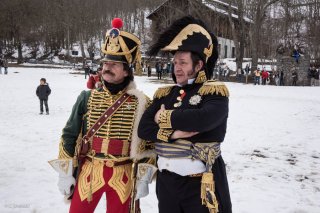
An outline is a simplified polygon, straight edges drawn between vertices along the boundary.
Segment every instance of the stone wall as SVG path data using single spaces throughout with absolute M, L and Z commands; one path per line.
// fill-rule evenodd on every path
M 308 86 L 310 85 L 310 81 L 307 76 L 308 70 L 310 66 L 310 57 L 308 56 L 301 56 L 298 63 L 295 61 L 293 57 L 287 56 L 278 55 L 277 58 L 277 70 L 279 73 L 279 75 L 282 70 L 284 73 L 284 78 L 285 86 L 289 86 L 292 85 L 292 73 L 295 69 L 299 77 L 298 78 L 297 85 L 300 86 Z

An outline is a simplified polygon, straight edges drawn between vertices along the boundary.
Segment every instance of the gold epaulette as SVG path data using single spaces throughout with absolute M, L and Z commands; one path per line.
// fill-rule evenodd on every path
M 200 89 L 199 88 L 198 94 L 201 95 L 215 94 L 218 95 L 229 97 L 229 93 L 228 89 L 224 83 L 219 81 L 211 80 L 207 81 L 206 81 Z
M 173 87 L 173 85 L 171 85 L 167 86 L 158 88 L 153 97 L 153 99 L 159 98 L 157 99 L 159 99 L 168 95 Z

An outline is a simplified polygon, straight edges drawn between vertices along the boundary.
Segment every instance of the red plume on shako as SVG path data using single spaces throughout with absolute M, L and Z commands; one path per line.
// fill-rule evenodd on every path
M 114 18 L 112 21 L 112 27 L 115 28 L 119 29 L 123 26 L 123 22 L 121 18 Z

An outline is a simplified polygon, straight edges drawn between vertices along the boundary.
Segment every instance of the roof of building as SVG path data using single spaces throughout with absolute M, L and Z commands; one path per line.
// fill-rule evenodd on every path
M 219 0 L 211 0 L 209 4 L 209 2 L 205 0 L 201 0 L 201 4 L 202 4 L 211 10 L 224 15 L 228 15 L 227 7 L 229 7 L 229 4 L 221 1 Z M 150 17 L 156 13 L 166 4 L 172 0 L 166 0 L 147 16 L 148 19 L 150 19 Z M 253 21 L 247 17 L 243 17 L 246 22 L 253 23 Z M 234 12 L 239 9 L 231 4 L 231 9 L 232 7 L 233 11 Z M 232 13 L 232 17 L 236 19 L 238 19 L 238 15 L 234 14 L 236 13 Z M 218 6 L 220 7 L 217 7 Z

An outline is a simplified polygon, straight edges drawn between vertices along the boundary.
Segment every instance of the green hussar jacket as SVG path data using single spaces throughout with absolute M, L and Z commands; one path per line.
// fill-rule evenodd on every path
M 130 144 L 130 149 L 129 158 L 140 159 L 147 157 L 151 157 L 154 155 L 152 150 L 146 150 L 145 147 L 146 142 L 139 138 L 137 132 L 138 125 L 143 114 L 149 103 L 149 98 L 136 88 L 135 82 L 131 82 L 125 89 L 117 94 L 113 95 L 105 87 L 97 90 L 97 89 L 89 91 L 82 91 L 73 107 L 71 114 L 63 130 L 59 147 L 59 159 L 72 158 L 74 155 L 79 134 L 85 135 L 87 131 L 116 100 L 125 92 L 131 97 L 114 113 L 112 117 L 108 119 L 102 127 L 96 132 L 95 136 L 105 139 L 109 139 L 111 138 L 121 140 L 127 140 Z

